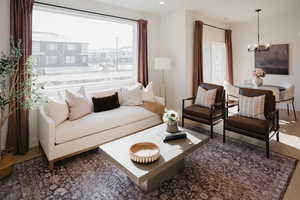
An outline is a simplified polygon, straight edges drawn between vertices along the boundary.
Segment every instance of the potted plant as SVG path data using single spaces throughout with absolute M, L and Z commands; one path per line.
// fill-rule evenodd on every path
M 265 71 L 259 68 L 257 68 L 253 71 L 252 76 L 253 74 L 253 84 L 257 87 L 263 85 L 263 79 L 266 75 Z
M 30 56 L 26 61 L 25 67 L 27 70 L 20 71 L 18 67 L 19 63 L 22 58 L 23 51 L 21 45 L 21 40 L 17 41 L 16 44 L 11 38 L 10 47 L 10 51 L 8 55 L 1 53 L 0 58 L 0 179 L 10 174 L 11 173 L 14 162 L 13 154 L 7 148 L 3 150 L 1 140 L 3 132 L 3 128 L 9 116 L 13 114 L 16 110 L 21 109 L 30 109 L 37 103 L 43 100 L 41 92 L 42 86 L 36 83 L 37 76 L 32 67 L 32 60 Z M 13 104 L 11 103 L 17 101 L 17 104 Z M 19 77 L 22 77 L 22 81 L 19 80 Z
M 165 112 L 163 116 L 163 120 L 167 125 L 167 132 L 174 133 L 175 133 L 179 131 L 178 128 L 179 115 L 176 111 L 172 110 L 165 109 Z

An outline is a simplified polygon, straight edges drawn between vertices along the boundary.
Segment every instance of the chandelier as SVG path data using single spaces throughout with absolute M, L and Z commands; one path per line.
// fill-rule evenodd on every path
M 248 50 L 249 52 L 254 51 L 268 51 L 270 49 L 271 45 L 268 43 L 264 44 L 260 44 L 260 12 L 262 11 L 261 9 L 257 9 L 256 11 L 257 15 L 257 24 L 258 32 L 257 37 L 258 35 L 258 41 L 257 43 L 252 45 L 248 45 Z

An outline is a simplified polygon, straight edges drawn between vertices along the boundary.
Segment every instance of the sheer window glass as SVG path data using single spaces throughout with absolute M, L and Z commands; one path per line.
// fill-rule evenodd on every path
M 55 91 L 58 89 L 86 87 L 91 90 L 97 90 L 117 87 L 134 83 L 137 79 L 137 23 L 128 21 L 84 13 L 62 9 L 35 5 L 33 12 L 33 59 L 36 61 L 34 66 L 39 75 L 38 81 L 45 85 L 46 91 Z
M 227 74 L 226 67 L 227 66 L 226 59 L 226 48 L 225 43 L 209 41 L 204 41 L 203 52 L 203 64 L 204 82 L 216 84 L 223 85 L 223 83 L 226 79 L 226 72 Z

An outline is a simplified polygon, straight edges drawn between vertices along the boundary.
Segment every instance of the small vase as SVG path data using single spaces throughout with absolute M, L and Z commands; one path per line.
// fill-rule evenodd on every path
M 175 120 L 175 122 L 171 121 L 169 122 L 167 122 L 167 132 L 172 133 L 177 133 L 179 131 L 178 128 L 178 124 Z
M 254 79 L 253 77 L 253 84 L 257 87 L 261 86 L 262 84 L 263 86 L 263 79 L 259 77 L 255 77 Z

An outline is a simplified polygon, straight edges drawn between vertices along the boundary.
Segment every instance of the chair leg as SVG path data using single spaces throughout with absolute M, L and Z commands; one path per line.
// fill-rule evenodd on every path
M 269 139 L 267 139 L 266 142 L 266 157 L 269 158 L 270 158 L 270 156 L 269 153 L 270 155 L 269 148 Z
M 279 141 L 279 131 L 277 131 L 276 135 L 276 139 L 278 143 Z
M 224 121 L 223 128 L 223 143 L 227 142 L 226 141 L 226 130 L 225 123 Z
M 297 120 L 297 115 L 295 109 L 294 102 L 293 100 L 292 105 L 295 119 L 296 122 Z
M 213 138 L 213 122 L 211 125 L 211 138 Z
M 289 117 L 289 104 L 287 104 L 287 113 Z

